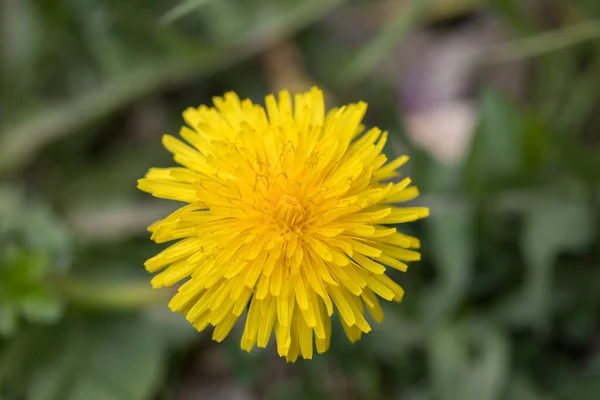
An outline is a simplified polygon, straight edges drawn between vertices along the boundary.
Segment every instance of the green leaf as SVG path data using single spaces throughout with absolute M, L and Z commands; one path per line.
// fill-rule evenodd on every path
M 62 223 L 46 205 L 35 202 L 26 202 L 22 193 L 15 188 L 8 187 L 0 192 L 0 234 L 7 239 L 3 247 L 4 254 L 0 254 L 0 258 L 5 259 L 9 257 L 13 259 L 9 263 L 19 263 L 16 273 L 23 280 L 36 280 L 43 276 L 50 268 L 57 269 L 65 269 L 69 266 L 71 247 L 71 235 Z
M 57 297 L 52 295 L 47 290 L 42 290 L 32 294 L 19 301 L 19 307 L 23 316 L 29 321 L 39 323 L 51 323 L 57 321 L 62 315 L 64 309 L 64 305 Z
M 599 2 L 595 0 L 574 0 L 574 3 L 578 4 L 581 8 L 585 15 L 594 16 L 599 19 L 600 15 L 600 2 Z
M 380 326 L 375 325 L 373 330 L 365 340 L 365 342 L 369 347 L 369 351 L 373 352 L 380 360 L 395 364 L 400 359 L 404 359 L 409 351 L 422 343 L 426 338 L 429 332 L 417 321 L 408 318 L 400 314 L 395 308 L 382 304 L 385 315 L 384 321 Z M 347 339 L 340 336 L 340 340 L 344 343 Z
M 571 138 L 565 138 L 559 140 L 561 156 L 567 166 L 582 179 L 590 183 L 600 183 L 600 146 L 586 147 Z
M 459 386 L 464 377 L 465 372 L 468 368 L 468 363 L 465 346 L 461 343 L 462 333 L 455 327 L 447 327 L 434 334 L 428 347 L 429 369 L 433 386 L 440 399 L 458 399 Z
M 577 137 L 584 128 L 586 124 L 594 114 L 599 96 L 598 85 L 596 82 L 598 80 L 597 71 L 600 66 L 600 56 L 597 61 L 593 64 L 587 73 L 579 75 L 569 82 L 569 91 L 561 102 L 560 106 L 562 107 L 556 116 L 558 129 L 562 136 L 571 140 Z
M 524 185 L 539 184 L 545 168 L 551 160 L 553 140 L 554 136 L 544 119 L 536 112 L 532 110 L 524 110 L 516 103 L 494 88 L 486 88 L 481 92 L 480 105 L 480 123 L 476 134 L 473 140 L 466 170 L 466 177 L 468 186 L 474 193 L 498 192 L 509 188 L 520 187 Z
M 506 384 L 510 368 L 510 363 L 509 356 L 510 352 L 508 339 L 501 332 L 498 327 L 494 327 L 482 325 L 476 325 L 471 328 L 471 336 L 476 354 L 472 362 L 469 377 L 468 375 L 467 383 L 459 398 L 464 399 L 490 400 L 499 398 L 503 392 L 504 386 Z
M 39 400 L 77 400 L 81 399 L 98 400 L 144 400 L 150 398 L 161 385 L 168 343 L 155 324 L 134 315 L 120 318 L 110 317 L 94 319 L 76 319 L 69 322 L 60 336 L 62 340 L 56 344 L 56 350 L 53 355 L 35 369 L 27 389 L 28 398 Z
M 425 221 L 429 232 L 431 252 L 436 265 L 439 278 L 437 285 L 425 294 L 423 305 L 427 308 L 422 311 L 426 319 L 436 321 L 454 311 L 459 305 L 468 291 L 468 286 L 471 280 L 474 257 L 474 231 L 472 210 L 463 204 L 448 213 L 433 216 Z
M 564 94 L 569 92 L 581 73 L 579 70 L 580 66 L 576 58 L 577 48 L 568 49 L 563 52 L 555 52 L 544 55 L 533 61 L 532 70 L 531 94 L 528 103 L 537 108 L 547 121 L 551 121 L 565 109 L 570 107 L 569 101 L 565 101 Z
M 66 267 L 68 255 L 71 249 L 71 238 L 69 233 L 58 218 L 46 206 L 34 203 L 29 205 L 27 212 L 23 216 L 22 227 L 23 235 L 27 245 L 37 250 L 44 251 L 56 256 L 58 260 L 63 259 L 60 266 Z M 56 263 L 53 267 L 57 267 Z
M 552 292 L 553 266 L 557 256 L 564 252 L 580 250 L 591 243 L 595 229 L 593 212 L 585 204 L 549 202 L 540 203 L 536 209 L 532 209 L 526 217 L 521 242 L 522 251 L 527 267 L 527 272 L 524 290 L 524 297 L 518 306 L 521 310 L 536 327 L 542 329 L 546 327 L 549 322 L 553 299 Z
M 543 168 L 547 163 L 550 158 L 551 152 L 551 142 L 549 138 L 551 135 L 546 125 L 538 115 L 531 113 L 524 113 L 521 124 L 522 134 L 521 144 L 522 168 L 523 175 L 535 179 L 543 172 Z
M 509 346 L 508 341 L 498 327 L 479 321 L 475 320 L 470 322 L 454 326 L 448 326 L 438 330 L 432 337 L 428 347 L 428 359 L 433 387 L 437 397 L 442 400 L 492 400 L 499 399 L 503 391 L 509 370 Z
M 18 335 L 13 336 L 10 340 L 6 341 L 0 342 L 0 397 L 7 390 L 10 392 L 19 392 L 19 388 L 24 386 L 24 378 L 31 370 L 32 366 L 37 364 L 31 362 L 34 353 L 37 358 L 48 349 L 47 342 L 48 337 L 52 335 L 52 330 L 45 329 L 35 332 L 34 329 L 27 328 L 20 331 Z M 35 335 L 35 333 L 43 333 L 40 335 Z
M 17 84 L 13 89 L 30 89 L 33 80 L 35 63 L 39 53 L 39 48 L 43 43 L 40 34 L 39 19 L 32 1 L 6 1 L 2 6 L 2 13 L 0 13 L 0 24 L 3 33 L 0 45 L 0 71 L 6 77 L 11 77 L 6 83 L 10 86 Z
M 11 274 L 13 279 L 23 282 L 36 282 L 40 280 L 48 270 L 50 262 L 49 256 L 45 253 L 37 252 L 30 252 L 20 251 L 20 253 L 13 265 L 13 273 Z
M 468 181 L 473 190 L 479 191 L 486 187 L 493 188 L 500 187 L 519 173 L 521 164 L 520 131 L 520 117 L 516 106 L 495 89 L 487 88 L 481 93 L 480 108 L 480 123 L 479 128 L 474 138 L 468 163 Z
M 17 315 L 15 309 L 11 305 L 4 303 L 6 304 L 0 304 L 0 337 L 4 337 L 9 336 L 13 334 L 17 327 Z
M 171 23 L 193 12 L 197 12 L 201 7 L 209 3 L 212 0 L 182 0 L 161 17 L 160 21 L 166 24 Z
M 551 398 L 546 395 L 541 393 L 538 388 L 535 387 L 531 380 L 520 374 L 518 374 L 512 378 L 509 385 L 508 384 L 506 399 L 525 400 L 551 400 Z

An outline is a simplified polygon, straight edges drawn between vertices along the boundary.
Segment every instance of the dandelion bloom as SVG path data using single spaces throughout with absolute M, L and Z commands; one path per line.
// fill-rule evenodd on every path
M 209 325 L 214 326 L 213 339 L 220 342 L 227 336 L 240 316 L 248 309 L 241 341 L 241 348 L 249 352 L 254 346 L 266 347 L 274 330 L 279 355 L 293 362 L 299 355 L 309 360 L 313 354 L 313 336 L 317 352 L 323 353 L 330 347 L 331 317 L 336 309 L 346 334 L 352 343 L 371 330 L 364 312 L 365 307 L 376 322 L 384 318 L 378 299 L 401 301 L 404 290 L 386 275 L 387 267 L 406 272 L 405 262 L 419 260 L 419 240 L 398 232 L 391 225 L 413 221 L 428 215 L 428 209 L 395 206 L 418 196 L 418 191 L 407 177 L 396 183 L 385 183 L 398 176 L 396 170 L 409 159 L 405 155 L 388 163 L 382 151 L 388 135 L 375 127 L 365 132 L 361 122 L 368 106 L 361 102 L 325 112 L 323 94 L 318 88 L 312 89 L 293 98 L 287 91 L 280 92 L 278 102 L 273 95 L 266 96 L 266 108 L 228 93 L 214 99 L 214 107 L 188 108 L 182 115 L 190 128 L 184 126 L 179 133 L 187 144 L 167 134 L 162 142 L 182 167 L 149 170 L 144 179 L 138 181 L 138 188 L 157 197 L 189 203 L 149 228 L 155 243 L 180 240 L 146 262 L 145 267 L 151 274 L 160 271 L 152 280 L 153 287 L 166 287 L 185 280 L 169 303 L 171 310 L 183 313 L 199 332 Z

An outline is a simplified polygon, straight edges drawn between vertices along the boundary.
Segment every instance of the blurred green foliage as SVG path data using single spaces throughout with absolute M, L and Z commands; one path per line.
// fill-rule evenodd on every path
M 4 189 L 0 189 L 0 336 L 10 337 L 17 332 L 21 318 L 33 323 L 52 323 L 60 317 L 62 309 L 61 300 L 48 284 L 47 279 L 52 272 L 60 270 L 64 272 L 68 267 L 71 242 L 69 234 L 56 217 L 50 213 L 47 207 L 37 204 L 22 204 L 18 194 Z
M 204 356 L 213 348 L 228 366 L 224 386 L 241 385 L 251 398 L 291 399 L 318 398 L 441 400 L 488 400 L 600 399 L 600 54 L 600 3 L 595 0 L 555 0 L 539 3 L 546 13 L 531 12 L 529 2 L 510 0 L 396 1 L 399 11 L 359 48 L 331 35 L 330 11 L 380 6 L 368 0 L 185 0 L 172 2 L 97 0 L 4 0 L 0 6 L 0 248 L 0 398 L 42 400 L 175 399 L 192 390 L 184 377 L 194 373 L 194 380 L 212 380 L 209 372 L 219 364 Z M 135 181 L 148 167 L 170 165 L 159 139 L 163 130 L 175 131 L 181 123 L 179 116 L 184 107 L 210 102 L 210 97 L 230 89 L 257 100 L 277 86 L 262 56 L 289 39 L 298 48 L 307 85 L 318 81 L 340 103 L 362 99 L 370 103 L 369 122 L 388 129 L 395 143 L 414 157 L 409 172 L 424 194 L 419 201 L 432 207 L 432 218 L 408 228 L 423 239 L 424 260 L 404 274 L 392 274 L 408 291 L 402 305 L 386 305 L 386 321 L 354 346 L 348 343 L 337 325 L 330 353 L 290 366 L 273 357 L 274 349 L 247 354 L 239 350 L 235 331 L 223 345 L 213 345 L 165 307 L 169 293 L 152 291 L 142 263 L 160 249 L 148 241 L 144 226 L 168 213 L 171 207 L 136 193 Z M 508 28 L 511 41 L 485 49 L 482 66 L 522 61 L 527 67 L 526 97 L 518 101 L 488 81 L 478 87 L 475 96 L 478 126 L 464 162 L 448 167 L 411 143 L 397 99 L 396 87 L 376 68 L 414 30 L 456 18 L 455 14 L 484 13 Z M 196 358 L 209 367 L 197 373 Z

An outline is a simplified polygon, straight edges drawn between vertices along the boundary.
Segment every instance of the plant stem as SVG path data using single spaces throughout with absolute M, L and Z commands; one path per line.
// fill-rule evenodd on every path
M 514 41 L 493 46 L 482 52 L 480 62 L 483 64 L 491 64 L 512 62 L 527 58 L 539 56 L 550 52 L 559 51 L 589 40 L 600 39 L 600 21 L 594 20 L 590 20 L 562 29 L 545 32 L 537 35 Z
M 147 281 L 134 281 L 128 280 L 117 282 L 91 278 L 83 278 L 70 275 L 53 275 L 47 282 L 56 290 L 72 305 L 76 307 L 101 311 L 127 311 L 144 309 L 165 301 L 169 294 L 169 290 L 154 290 Z

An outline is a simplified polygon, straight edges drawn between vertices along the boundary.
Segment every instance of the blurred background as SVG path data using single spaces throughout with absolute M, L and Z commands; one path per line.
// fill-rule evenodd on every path
M 0 9 L 0 398 L 32 400 L 346 399 L 467 400 L 600 399 L 600 0 L 1 0 Z M 431 207 L 432 218 L 399 229 L 423 238 L 423 261 L 394 276 L 406 289 L 405 302 L 386 306 L 386 320 L 353 346 L 337 328 L 328 354 L 287 365 L 272 347 L 247 354 L 239 349 L 240 332 L 235 330 L 222 345 L 211 343 L 210 332 L 197 333 L 182 317 L 167 311 L 168 291 L 152 291 L 142 262 L 161 249 L 150 241 L 145 227 L 177 207 L 136 191 L 136 181 L 149 168 L 173 165 L 159 138 L 164 132 L 178 133 L 185 107 L 210 103 L 211 97 L 232 90 L 261 103 L 265 94 L 284 88 L 301 92 L 318 83 L 325 91 L 330 106 L 363 100 L 370 104 L 366 124 L 391 131 L 387 155 L 410 154 L 412 160 L 404 170 L 423 191 L 417 203 Z

